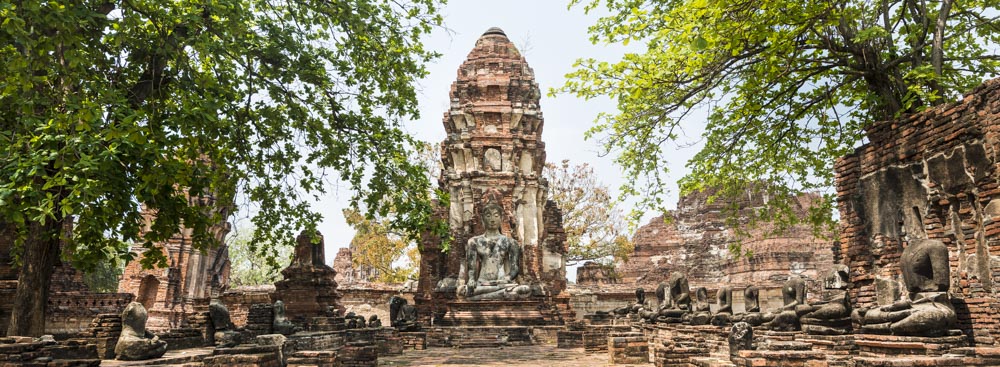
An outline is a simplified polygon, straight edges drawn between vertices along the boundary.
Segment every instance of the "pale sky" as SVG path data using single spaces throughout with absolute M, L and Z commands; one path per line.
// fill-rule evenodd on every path
M 410 132 L 423 141 L 438 143 L 446 138 L 441 116 L 448 110 L 450 85 L 454 82 L 459 65 L 464 61 L 479 37 L 490 27 L 500 27 L 520 50 L 533 70 L 543 95 L 540 104 L 545 123 L 542 139 L 546 144 L 547 160 L 554 163 L 569 158 L 573 164 L 586 162 L 593 166 L 598 179 L 610 187 L 617 196 L 617 187 L 622 183 L 621 170 L 613 164 L 613 157 L 599 157 L 598 141 L 584 139 L 584 132 L 593 125 L 595 116 L 601 112 L 613 112 L 616 106 L 609 100 L 583 100 L 566 94 L 552 98 L 547 95 L 549 88 L 561 86 L 576 59 L 582 57 L 592 57 L 603 60 L 617 60 L 626 50 L 620 46 L 592 45 L 586 28 L 597 20 L 596 14 L 585 15 L 580 6 L 567 11 L 567 0 L 500 1 L 453 0 L 442 11 L 447 29 L 439 29 L 425 39 L 425 46 L 443 55 L 428 66 L 430 75 L 420 82 L 419 91 L 421 118 L 406 124 Z M 325 216 L 318 228 L 325 237 L 327 263 L 331 263 L 339 248 L 347 247 L 355 231 L 345 223 L 341 211 L 351 194 L 345 186 L 330 189 L 331 194 L 315 205 Z M 672 180 L 679 178 L 686 172 L 683 164 L 697 151 L 690 148 L 677 151 L 677 160 L 670 162 Z M 676 201 L 676 184 L 668 201 L 672 206 Z M 571 269 L 568 277 L 575 280 L 575 269 Z

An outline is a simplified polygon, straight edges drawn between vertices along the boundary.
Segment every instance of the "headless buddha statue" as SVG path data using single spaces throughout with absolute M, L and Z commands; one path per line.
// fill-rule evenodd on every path
M 957 322 L 957 316 L 948 294 L 950 286 L 950 271 L 947 248 L 942 241 L 924 239 L 915 241 L 904 248 L 900 260 L 900 266 L 904 282 L 909 293 L 905 298 L 892 304 L 869 310 L 864 308 L 856 310 L 852 317 L 862 325 L 862 331 L 872 333 L 890 333 L 895 335 L 916 336 L 939 336 L 954 328 Z

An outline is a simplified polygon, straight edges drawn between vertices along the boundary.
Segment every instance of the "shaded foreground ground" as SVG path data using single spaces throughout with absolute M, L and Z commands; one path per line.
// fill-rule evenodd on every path
M 583 348 L 565 349 L 558 349 L 553 345 L 542 345 L 540 346 L 531 346 L 496 348 L 475 348 L 463 349 L 441 348 L 431 348 L 420 351 L 408 350 L 402 355 L 397 356 L 379 357 L 379 366 L 405 366 L 409 367 L 426 366 L 516 366 L 571 367 L 609 366 L 607 352 L 588 354 L 584 352 Z M 614 366 L 653 366 L 649 364 L 630 365 L 620 364 Z

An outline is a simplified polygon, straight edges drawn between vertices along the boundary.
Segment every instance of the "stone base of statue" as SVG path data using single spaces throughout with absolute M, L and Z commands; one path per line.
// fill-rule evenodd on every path
M 846 317 L 835 319 L 822 319 L 803 317 L 800 320 L 802 330 L 811 335 L 841 335 L 848 334 L 851 329 L 851 321 L 850 317 Z
M 692 313 L 691 312 L 689 321 L 690 325 L 709 325 L 712 319 L 712 313 L 705 311 L 700 312 L 696 312 Z
M 856 366 L 882 366 L 887 365 L 885 361 L 904 360 L 911 366 L 963 366 L 968 364 L 963 362 L 963 357 L 955 352 L 969 346 L 969 339 L 959 330 L 949 330 L 947 336 L 933 337 L 901 336 L 889 335 L 855 334 L 853 339 L 858 354 L 853 359 Z
M 711 317 L 710 324 L 721 327 L 731 325 L 733 316 L 731 313 L 717 313 Z
M 435 326 L 534 326 L 558 324 L 558 320 L 553 320 L 551 313 L 545 302 L 533 300 L 514 300 L 510 301 L 455 301 L 447 303 L 447 311 L 443 318 L 435 322 Z
M 320 332 L 321 331 L 340 331 L 346 329 L 345 317 L 335 316 L 320 316 L 309 319 L 308 326 L 308 331 Z
M 788 332 L 801 330 L 801 326 L 799 320 L 799 314 L 794 310 L 783 310 L 773 315 L 771 321 L 764 324 L 765 327 L 771 330 Z M 763 319 L 771 318 L 770 315 L 765 315 Z
M 655 322 L 665 324 L 677 324 L 685 322 L 685 318 L 679 317 L 670 317 L 660 316 L 655 318 Z M 707 324 L 707 317 L 705 320 L 705 324 Z M 691 318 L 688 318 L 689 324 Z M 699 324 L 691 324 L 694 325 L 701 325 Z

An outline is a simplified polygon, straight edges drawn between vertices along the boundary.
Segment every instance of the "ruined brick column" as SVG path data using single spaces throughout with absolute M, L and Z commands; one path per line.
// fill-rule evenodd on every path
M 304 232 L 297 237 L 297 243 L 294 256 L 289 266 L 282 271 L 283 279 L 275 283 L 275 292 L 273 298 L 284 302 L 288 318 L 297 324 L 312 327 L 319 322 L 330 321 L 325 318 L 336 318 L 343 315 L 344 307 L 340 302 L 341 295 L 337 292 L 336 271 L 325 263 L 325 253 L 322 235 L 316 232 L 318 243 L 313 243 L 313 237 Z M 325 320 L 315 320 L 321 317 Z
M 168 268 L 143 269 L 139 261 L 132 261 L 126 267 L 119 283 L 119 292 L 135 294 L 135 301 L 142 303 L 146 307 L 149 317 L 147 328 L 153 330 L 164 330 L 188 326 L 188 318 L 196 312 L 195 303 L 207 305 L 209 296 L 218 295 L 228 284 L 230 267 L 228 249 L 224 243 L 224 239 L 231 229 L 231 225 L 225 221 L 220 221 L 212 226 L 209 230 L 217 244 L 203 253 L 193 247 L 193 238 L 191 230 L 183 229 L 164 242 L 155 244 L 164 252 L 168 262 Z M 225 218 L 231 208 L 231 204 L 217 203 L 214 197 L 209 195 L 200 198 L 188 197 L 189 205 L 211 208 Z M 150 210 L 144 210 L 143 215 L 146 229 L 152 224 L 157 214 Z M 135 244 L 130 251 L 136 253 L 136 259 L 141 258 L 146 250 L 141 244 Z
M 492 189 L 499 191 L 504 215 L 501 232 L 517 240 L 523 248 L 521 283 L 541 284 L 549 296 L 559 295 L 565 288 L 565 238 L 561 226 L 561 211 L 547 200 L 547 183 L 541 176 L 546 157 L 541 135 L 544 123 L 539 104 L 541 93 L 532 71 L 522 56 L 500 28 L 491 28 L 484 33 L 458 71 L 458 77 L 451 87 L 451 107 L 444 115 L 443 123 L 447 133 L 442 149 L 443 170 L 440 179 L 441 189 L 450 193 L 450 205 L 443 214 L 447 218 L 453 240 L 450 252 L 441 255 L 437 239 L 425 239 L 422 254 L 420 293 L 431 295 L 430 290 L 439 280 L 458 277 L 461 259 L 465 259 L 464 246 L 468 239 L 484 232 L 480 219 L 480 206 L 485 190 Z

